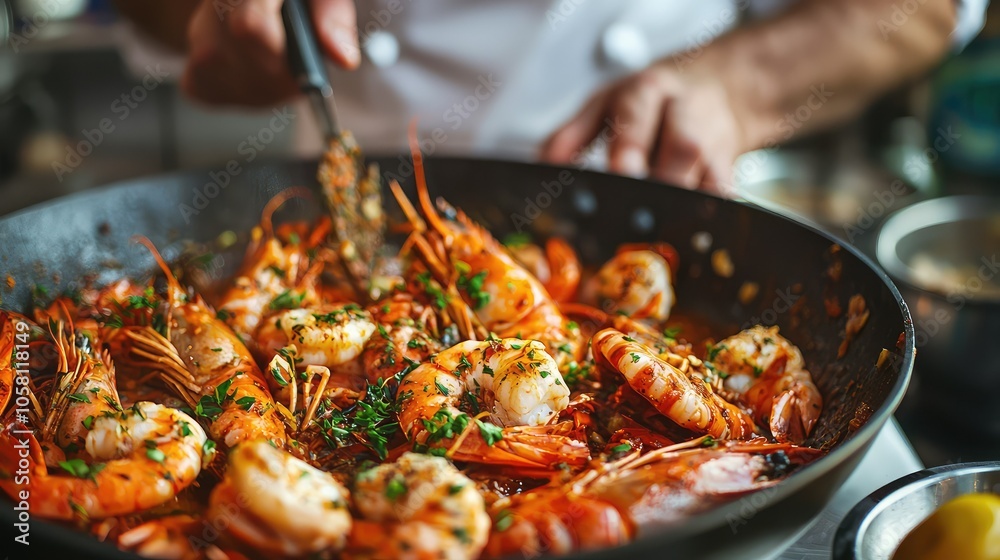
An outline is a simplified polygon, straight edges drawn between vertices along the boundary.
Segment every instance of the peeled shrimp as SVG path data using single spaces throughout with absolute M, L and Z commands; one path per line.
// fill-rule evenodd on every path
M 635 319 L 649 318 L 659 322 L 668 319 L 674 300 L 671 270 L 666 259 L 654 251 L 646 250 L 630 250 L 618 253 L 603 266 L 587 285 L 588 299 L 609 313 L 621 312 Z
M 346 555 L 351 558 L 417 559 L 434 558 L 459 560 L 477 558 L 487 542 L 490 530 L 490 518 L 475 483 L 460 472 L 447 459 L 416 453 L 406 453 L 393 463 L 387 463 L 358 474 L 353 493 L 356 507 L 362 516 L 354 525 Z
M 705 381 L 694 375 L 683 372 L 660 358 L 648 348 L 615 329 L 604 329 L 593 336 L 592 343 L 595 354 L 613 369 L 624 376 L 632 388 L 672 421 L 683 427 L 701 434 L 708 434 L 720 439 L 747 439 L 754 435 L 755 427 L 752 419 L 744 412 L 715 394 Z
M 214 488 L 210 498 L 209 518 L 225 517 L 230 520 L 229 530 L 238 538 L 267 553 L 301 556 L 325 550 L 339 550 L 344 546 L 353 520 L 348 509 L 350 494 L 330 473 L 319 470 L 266 442 L 258 440 L 238 445 L 229 455 L 229 464 L 222 482 Z
M 540 342 L 515 339 L 481 341 L 466 341 L 440 353 L 431 361 L 421 365 L 404 377 L 397 392 L 400 424 L 405 433 L 419 445 L 433 446 L 439 444 L 455 446 L 448 454 L 458 460 L 549 468 L 557 463 L 580 464 L 589 458 L 589 452 L 584 444 L 566 436 L 560 425 L 549 425 L 569 403 L 569 391 L 553 360 Z M 484 425 L 478 418 L 471 422 L 461 406 L 477 416 L 487 417 L 493 425 Z
M 802 443 L 811 432 L 821 413 L 823 401 L 822 396 L 805 367 L 803 358 L 799 349 L 779 334 L 777 326 L 768 328 L 758 325 L 721 341 L 712 348 L 710 360 L 716 370 L 726 374 L 723 384 L 725 390 L 733 394 L 736 401 L 752 409 L 757 422 L 768 425 L 775 439 L 782 442 Z

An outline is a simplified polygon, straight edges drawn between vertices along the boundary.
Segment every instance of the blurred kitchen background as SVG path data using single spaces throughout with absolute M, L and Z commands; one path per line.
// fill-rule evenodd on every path
M 920 83 L 886 96 L 859 118 L 825 134 L 776 149 L 745 154 L 736 165 L 735 178 L 744 199 L 817 225 L 883 261 L 905 293 L 918 329 L 917 376 L 897 417 L 926 465 L 996 458 L 1000 435 L 1000 273 L 981 278 L 979 285 L 968 282 L 1000 250 L 1000 47 L 1000 3 L 994 1 L 980 36 Z M 234 157 L 247 136 L 259 132 L 273 115 L 204 109 L 180 96 L 176 83 L 183 61 L 156 66 L 160 47 L 138 34 L 116 14 L 109 0 L 13 0 L 0 3 L 0 34 L 6 45 L 0 51 L 0 215 L 55 197 L 128 178 L 187 168 L 211 168 Z M 260 155 L 265 159 L 310 155 L 310 146 L 297 144 L 290 130 L 276 132 Z M 877 240 L 888 216 L 909 208 L 894 218 L 892 239 Z M 933 198 L 936 206 L 913 206 Z M 980 198 L 941 198 L 962 194 Z

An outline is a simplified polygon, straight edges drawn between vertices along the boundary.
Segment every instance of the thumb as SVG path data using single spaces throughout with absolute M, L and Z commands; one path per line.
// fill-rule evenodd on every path
M 338 65 L 347 69 L 353 69 L 357 68 L 361 60 L 358 35 L 355 4 L 353 0 L 312 0 L 312 11 L 319 43 L 321 49 Z

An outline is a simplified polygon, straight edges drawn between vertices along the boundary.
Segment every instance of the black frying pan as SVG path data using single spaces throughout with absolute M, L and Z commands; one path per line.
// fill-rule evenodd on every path
M 775 486 L 695 517 L 678 526 L 646 531 L 629 548 L 593 553 L 593 557 L 663 552 L 682 559 L 727 551 L 756 558 L 800 528 L 820 510 L 849 475 L 903 396 L 912 367 L 915 342 L 908 312 L 894 285 L 865 257 L 850 247 L 833 250 L 835 242 L 825 234 L 755 207 L 628 178 L 538 165 L 495 161 L 430 158 L 426 163 L 431 195 L 443 196 L 500 235 L 520 228 L 545 235 L 556 232 L 571 239 L 586 263 L 599 264 L 622 242 L 667 240 L 679 249 L 682 266 L 676 282 L 677 310 L 707 318 L 723 333 L 733 333 L 753 320 L 779 325 L 783 334 L 799 345 L 825 399 L 825 408 L 811 443 L 831 449 L 829 454 Z M 0 279 L 10 273 L 17 281 L 15 289 L 2 292 L 4 308 L 24 311 L 30 305 L 32 285 L 41 284 L 57 291 L 77 285 L 97 271 L 101 284 L 123 275 L 142 276 L 154 269 L 149 253 L 128 241 L 133 234 L 144 234 L 163 249 L 167 259 L 176 256 L 183 238 L 206 241 L 229 229 L 240 233 L 243 243 L 266 201 L 289 185 L 314 185 L 315 161 L 252 166 L 225 180 L 225 187 L 207 186 L 213 180 L 206 170 L 126 182 L 64 198 L 0 219 Z M 43 547 L 64 554 L 135 558 L 77 532 L 32 519 L 30 551 L 5 538 L 0 549 L 40 557 Z M 836 298 L 846 310 L 848 297 L 863 295 L 872 316 L 842 359 L 836 358 L 846 318 L 829 318 L 823 298 Z M 728 279 L 713 272 L 709 254 L 696 251 L 690 239 L 698 232 L 710 232 L 713 249 L 727 250 L 736 271 Z M 407 157 L 379 159 L 384 176 L 400 179 L 412 194 L 412 171 Z M 317 204 L 292 202 L 281 218 L 315 215 Z M 758 295 L 744 305 L 736 295 L 746 281 L 759 283 Z M 9 531 L 14 517 L 9 502 L 0 502 L 0 524 Z M 223 256 L 228 270 L 241 259 L 239 246 Z M 881 368 L 875 367 L 883 348 L 892 352 Z

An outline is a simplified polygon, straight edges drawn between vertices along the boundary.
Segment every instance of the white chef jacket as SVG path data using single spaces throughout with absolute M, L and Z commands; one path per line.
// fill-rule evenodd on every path
M 417 116 L 425 150 L 440 154 L 479 153 L 502 157 L 533 158 L 547 136 L 574 114 L 588 98 L 605 85 L 670 54 L 691 49 L 694 57 L 700 48 L 744 19 L 763 17 L 784 7 L 788 0 L 700 0 L 696 2 L 653 0 L 558 0 L 550 1 L 528 0 L 433 2 L 406 0 L 365 0 L 358 2 L 359 31 L 363 45 L 363 63 L 357 71 L 331 71 L 341 120 L 370 152 L 405 152 L 405 127 L 410 119 Z M 987 0 L 960 1 L 958 23 L 954 36 L 956 45 L 963 45 L 981 29 Z M 907 10 L 907 1 L 919 6 L 919 0 L 900 0 L 900 10 Z
M 569 118 L 603 86 L 667 55 L 688 50 L 693 57 L 714 38 L 744 20 L 769 16 L 795 0 L 701 0 L 692 3 L 673 0 L 451 0 L 357 0 L 358 18 L 363 64 L 354 72 L 330 67 L 341 124 L 354 132 L 367 153 L 406 153 L 406 126 L 416 116 L 427 154 L 477 154 L 533 160 L 543 140 Z M 981 30 L 988 0 L 958 0 L 958 23 L 953 35 L 955 47 L 961 48 Z M 293 153 L 314 154 L 321 149 L 314 121 L 297 119 Z M 143 68 L 148 59 L 136 58 L 137 49 L 124 51 L 134 67 Z M 899 0 L 900 10 L 915 9 L 921 0 Z M 307 104 L 299 103 L 299 114 L 310 115 Z

